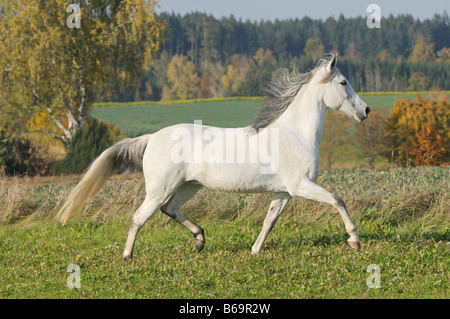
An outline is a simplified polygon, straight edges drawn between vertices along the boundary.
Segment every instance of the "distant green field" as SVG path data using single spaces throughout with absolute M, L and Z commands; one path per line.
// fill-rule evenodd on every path
M 261 100 L 240 100 L 242 101 L 197 102 L 191 103 L 169 104 L 130 105 L 122 104 L 116 106 L 100 107 L 94 108 L 91 113 L 94 117 L 117 125 L 121 131 L 129 136 L 134 136 L 146 133 L 152 133 L 160 129 L 174 124 L 183 123 L 192 123 L 196 120 L 202 120 L 202 124 L 224 127 L 238 127 L 248 125 L 257 113 L 261 105 Z
M 394 93 L 386 92 L 372 93 L 361 93 L 360 95 L 363 100 L 373 109 L 390 109 L 394 104 L 397 99 L 408 99 L 415 100 L 417 93 L 423 98 L 429 98 L 434 97 L 432 98 L 438 97 L 441 93 L 431 92 L 416 92 Z M 444 94 L 450 97 L 450 91 L 445 91 L 441 94 Z
M 196 120 L 201 120 L 205 124 L 222 127 L 239 127 L 249 125 L 256 115 L 262 103 L 262 98 L 230 98 L 166 102 L 165 103 L 157 102 L 113 103 L 100 103 L 95 106 L 91 113 L 95 117 L 114 124 L 118 126 L 122 132 L 130 136 L 135 136 L 146 133 L 152 133 L 160 129 L 174 124 L 183 123 L 192 123 Z M 398 93 L 382 92 L 380 93 L 364 93 L 360 95 L 368 105 L 373 109 L 388 109 L 392 107 L 396 99 L 403 99 L 407 98 L 414 99 L 417 93 Z M 436 93 L 420 92 L 422 97 L 426 97 L 431 95 L 436 96 Z M 446 90 L 445 94 L 449 96 L 450 92 Z

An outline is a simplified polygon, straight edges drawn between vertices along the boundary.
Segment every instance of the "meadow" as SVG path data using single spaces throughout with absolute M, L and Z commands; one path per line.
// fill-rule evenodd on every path
M 203 124 L 224 127 L 238 127 L 248 125 L 255 116 L 261 105 L 262 99 L 240 99 L 236 100 L 232 99 L 211 99 L 200 102 L 198 101 L 186 101 L 183 103 L 142 103 L 100 104 L 91 111 L 92 115 L 97 118 L 114 124 L 120 128 L 122 132 L 129 136 L 135 136 L 158 131 L 158 130 L 171 125 L 181 123 L 194 123 L 194 120 L 201 120 Z
M 362 244 L 361 252 L 350 251 L 346 243 L 347 236 L 340 218 L 330 206 L 299 198 L 294 199 L 289 203 L 269 237 L 264 251 L 257 257 L 251 255 L 251 247 L 259 232 L 272 194 L 236 194 L 203 189 L 183 208 L 185 214 L 205 229 L 206 247 L 200 254 L 196 251 L 191 234 L 182 226 L 160 213 L 148 221 L 138 236 L 133 260 L 123 261 L 122 254 L 131 216 L 144 198 L 144 185 L 140 174 L 115 175 L 88 204 L 63 227 L 53 218 L 79 176 L 47 178 L 2 178 L 0 189 L 0 298 L 282 298 L 294 299 L 309 298 L 448 298 L 449 280 L 450 219 L 449 170 L 444 167 L 370 169 L 320 171 L 317 183 L 343 197 L 357 226 Z M 72 263 L 80 266 L 80 288 L 69 289 L 66 282 L 70 275 L 67 269 Z M 377 265 L 380 270 L 380 288 L 368 288 L 369 265 Z
M 145 197 L 142 175 L 126 173 L 113 176 L 79 213 L 63 227 L 55 220 L 55 214 L 81 176 L 61 176 L 0 178 L 0 298 L 226 298 L 281 298 L 292 299 L 315 298 L 448 298 L 450 249 L 450 173 L 448 167 L 399 168 L 387 161 L 381 169 L 356 169 L 319 170 L 318 184 L 343 198 L 357 227 L 362 245 L 360 253 L 350 250 L 346 244 L 347 235 L 340 217 L 330 206 L 299 198 L 292 199 L 276 224 L 260 256 L 251 256 L 251 248 L 259 233 L 271 199 L 272 194 L 246 194 L 226 193 L 204 188 L 183 207 L 183 213 L 205 229 L 206 247 L 200 254 L 195 248 L 193 238 L 185 228 L 161 213 L 150 219 L 138 235 L 133 260 L 123 261 L 122 255 L 131 217 Z M 206 124 L 228 127 L 245 126 L 253 119 L 261 104 L 260 98 L 232 98 L 196 101 L 116 103 L 99 104 L 91 111 L 94 116 L 115 124 L 129 136 L 152 132 L 171 124 L 201 120 Z M 362 94 L 363 99 L 372 107 L 389 109 L 397 98 L 414 98 L 416 93 L 406 94 Z M 80 267 L 80 288 L 69 289 L 67 281 L 71 273 L 66 269 L 74 263 Z M 371 265 L 379 266 L 381 288 L 370 288 L 367 284 Z M 338 162 L 345 160 L 340 155 Z

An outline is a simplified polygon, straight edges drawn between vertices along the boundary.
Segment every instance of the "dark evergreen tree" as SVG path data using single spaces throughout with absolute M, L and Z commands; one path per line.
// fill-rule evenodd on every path
M 88 117 L 86 123 L 80 131 L 76 133 L 71 142 L 67 156 L 62 160 L 55 163 L 55 174 L 74 174 L 81 173 L 86 170 L 90 163 L 106 149 L 119 139 L 120 134 L 118 129 L 102 121 L 96 119 L 92 117 Z

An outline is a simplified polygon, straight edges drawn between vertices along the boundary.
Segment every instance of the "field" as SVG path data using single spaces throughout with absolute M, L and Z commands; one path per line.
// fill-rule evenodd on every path
M 193 101 L 157 102 L 111 103 L 99 103 L 90 113 L 95 117 L 117 125 L 121 131 L 129 136 L 135 136 L 147 133 L 152 133 L 167 126 L 179 123 L 192 123 L 196 120 L 202 120 L 203 124 L 224 127 L 239 127 L 249 125 L 256 115 L 262 103 L 262 99 L 258 98 L 242 98 L 232 98 L 197 100 Z M 414 99 L 417 93 L 421 93 L 422 97 L 429 96 L 435 96 L 439 93 L 426 92 L 396 93 L 385 92 L 383 93 L 364 93 L 360 95 L 368 105 L 373 109 L 390 109 L 393 105 L 396 99 L 403 99 L 407 98 Z M 449 92 L 445 91 L 446 96 L 450 96 Z
M 27 178 L 0 178 L 0 298 L 283 298 L 292 299 L 315 298 L 448 298 L 450 261 L 450 188 L 448 167 L 395 168 L 387 161 L 380 170 L 357 169 L 319 170 L 318 184 L 343 198 L 357 227 L 362 245 L 360 253 L 350 250 L 346 244 L 347 235 L 340 217 L 330 206 L 298 198 L 291 200 L 268 238 L 264 251 L 257 257 L 251 255 L 251 248 L 260 231 L 272 194 L 235 194 L 203 189 L 182 209 L 185 214 L 205 229 L 206 248 L 197 254 L 191 234 L 183 227 L 162 214 L 158 214 L 147 223 L 138 235 L 133 260 L 123 261 L 122 255 L 131 216 L 144 199 L 144 186 L 141 174 L 123 174 L 113 176 L 97 195 L 64 228 L 53 218 L 80 176 L 58 176 Z M 98 104 L 92 111 L 93 116 L 114 123 L 129 136 L 152 132 L 171 124 L 201 120 L 206 124 L 227 127 L 246 126 L 256 114 L 261 104 L 258 97 L 160 103 L 142 102 L 124 104 L 110 103 Z M 362 94 L 363 99 L 373 108 L 389 109 L 397 98 L 414 98 L 416 93 L 406 94 Z M 74 264 L 80 267 L 80 288 L 68 289 L 68 279 L 72 275 L 66 269 Z M 372 264 L 380 269 L 380 288 L 370 288 L 367 284 L 373 273 L 369 269 Z M 354 146 L 350 151 L 354 156 L 357 152 Z
M 247 99 L 231 100 L 225 99 L 223 100 L 208 100 L 201 102 L 190 102 L 169 104 L 163 103 L 145 104 L 147 103 L 106 104 L 109 106 L 102 106 L 96 107 L 92 110 L 91 114 L 95 117 L 117 125 L 121 131 L 129 136 L 135 136 L 147 133 L 152 133 L 167 126 L 180 123 L 194 123 L 194 120 L 202 120 L 202 124 L 224 127 L 238 127 L 248 125 L 257 113 L 261 104 L 261 99 Z
M 420 168 L 372 169 L 320 171 L 318 183 L 343 198 L 357 226 L 362 244 L 361 252 L 351 251 L 346 244 L 346 234 L 341 219 L 329 206 L 302 199 L 294 199 L 288 205 L 268 239 L 265 250 L 257 258 L 250 254 L 251 247 L 259 232 L 272 194 L 251 195 L 224 193 L 203 188 L 184 208 L 185 214 L 205 228 L 206 246 L 203 252 L 197 254 L 191 234 L 183 227 L 159 213 L 145 225 L 138 236 L 133 260 L 125 261 L 121 258 L 131 215 L 144 198 L 143 182 L 140 175 L 115 175 L 75 218 L 62 228 L 53 218 L 78 177 L 2 179 L 0 189 L 0 298 L 294 298 L 448 298 L 450 249 L 450 193 L 448 168 Z M 66 270 L 71 263 L 80 266 L 80 288 L 69 289 L 66 282 L 71 274 Z M 367 281 L 371 273 L 367 271 L 371 264 L 380 268 L 380 288 L 368 288 Z

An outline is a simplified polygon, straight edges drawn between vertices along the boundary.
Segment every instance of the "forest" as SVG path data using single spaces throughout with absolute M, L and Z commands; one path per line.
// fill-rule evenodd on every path
M 450 60 L 450 27 L 448 14 L 444 12 L 422 21 L 410 15 L 389 16 L 381 19 L 381 28 L 367 28 L 365 17 L 346 18 L 342 15 L 324 20 L 314 20 L 308 17 L 286 20 L 264 21 L 243 21 L 232 16 L 219 18 L 198 12 L 183 15 L 171 13 L 160 13 L 160 18 L 166 22 L 166 35 L 154 67 L 146 72 L 139 86 L 133 90 L 117 82 L 103 88 L 97 98 L 103 101 L 167 100 L 236 96 L 263 96 L 265 84 L 273 78 L 281 68 L 292 68 L 294 63 L 302 71 L 308 71 L 328 52 L 334 50 L 340 54 L 339 67 L 358 92 L 443 90 L 449 88 Z

